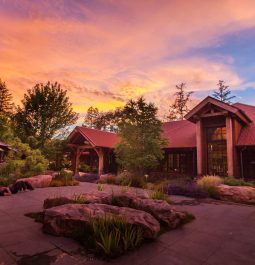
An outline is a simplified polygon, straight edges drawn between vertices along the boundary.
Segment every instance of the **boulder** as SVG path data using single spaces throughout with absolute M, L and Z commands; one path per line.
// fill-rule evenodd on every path
M 122 207 L 127 207 L 147 212 L 154 216 L 159 222 L 164 224 L 171 228 L 175 228 L 181 224 L 182 220 L 186 218 L 187 214 L 186 212 L 181 212 L 176 210 L 169 204 L 165 201 L 161 200 L 157 200 L 151 199 L 144 195 L 138 195 L 131 192 L 119 193 L 114 194 L 107 192 L 93 192 L 84 194 L 87 203 L 94 203 L 113 204 Z
M 127 223 L 141 227 L 144 233 L 144 237 L 149 239 L 156 238 L 160 230 L 160 225 L 158 221 L 150 214 L 146 212 L 134 209 L 129 208 L 103 204 L 94 203 L 92 204 L 67 204 L 51 208 L 44 211 L 44 215 L 43 228 L 45 232 L 55 235 L 72 237 L 77 232 L 77 228 L 81 227 L 85 228 L 91 225 L 91 221 L 95 218 L 116 217 L 124 218 Z
M 230 186 L 221 184 L 217 187 L 220 194 L 220 198 L 223 200 L 234 201 L 234 202 L 250 204 L 255 204 L 255 188 L 247 186 Z
M 40 188 L 49 187 L 53 177 L 50 175 L 38 175 L 36 176 L 35 176 L 27 178 L 22 178 L 17 180 L 17 182 L 20 181 L 26 181 L 30 183 L 33 187 L 34 188 Z

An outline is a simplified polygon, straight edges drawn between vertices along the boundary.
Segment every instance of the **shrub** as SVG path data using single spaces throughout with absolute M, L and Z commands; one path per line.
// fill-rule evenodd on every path
M 52 181 L 50 185 L 52 187 L 69 186 L 74 186 L 79 185 L 79 182 L 73 179 L 73 172 L 69 170 L 63 169 L 55 176 L 55 177 Z
M 81 172 L 90 172 L 91 170 L 90 171 L 90 166 L 85 163 L 80 163 L 79 168 Z
M 253 186 L 251 187 L 255 186 L 255 184 L 251 182 L 248 182 L 243 179 L 239 179 L 232 177 L 227 177 L 222 180 L 225 182 L 222 182 L 226 185 L 233 186 Z
M 223 183 L 223 179 L 217 176 L 205 176 L 203 177 L 197 181 L 197 185 L 202 188 L 206 190 L 207 189 L 211 187 L 215 187 Z
M 177 195 L 190 197 L 197 198 L 207 198 L 209 195 L 207 191 L 200 187 L 195 183 L 188 183 L 184 185 L 168 185 L 165 190 L 166 190 L 166 193 L 170 195 Z
M 131 172 L 124 170 L 124 171 L 120 173 L 117 177 L 117 178 L 116 182 L 121 185 L 126 186 L 130 186 L 135 187 L 144 188 L 146 184 L 144 176 L 141 176 L 136 173 Z
M 220 193 L 217 187 L 218 186 L 211 186 L 207 188 L 207 191 L 210 197 L 214 199 L 220 199 Z

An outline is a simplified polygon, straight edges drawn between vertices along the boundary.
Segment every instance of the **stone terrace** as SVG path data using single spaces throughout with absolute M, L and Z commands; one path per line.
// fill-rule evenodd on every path
M 181 228 L 162 234 L 157 241 L 145 244 L 138 249 L 110 262 L 111 264 L 153 265 L 155 264 L 160 265 L 232 265 L 243 264 L 247 265 L 254 264 L 255 256 L 255 207 L 235 204 L 217 202 L 213 201 L 209 202 L 200 202 L 182 197 L 172 196 L 173 201 L 176 202 L 176 208 L 182 210 L 186 210 L 193 213 L 197 219 Z M 42 205 L 45 198 L 56 196 L 72 196 L 75 192 L 77 194 L 88 191 L 96 190 L 96 185 L 88 183 L 81 183 L 80 186 L 72 187 L 50 188 L 37 189 L 31 192 L 22 193 L 9 197 L 0 197 L 0 265 L 9 265 L 13 264 L 26 265 L 34 264 L 39 265 L 47 265 L 51 264 L 58 265 L 74 265 L 79 264 L 98 265 L 109 264 L 109 262 L 95 259 L 93 256 L 87 256 L 79 245 L 74 241 L 70 239 L 50 236 L 42 233 L 41 228 L 41 224 L 36 223 L 31 219 L 24 216 L 25 213 L 42 210 Z M 118 186 L 104 186 L 108 189 L 118 189 Z M 136 192 L 143 192 L 140 189 Z

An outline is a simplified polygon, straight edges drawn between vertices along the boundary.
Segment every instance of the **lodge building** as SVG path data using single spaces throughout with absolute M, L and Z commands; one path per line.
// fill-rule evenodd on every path
M 163 137 L 168 140 L 168 144 L 164 148 L 164 158 L 158 167 L 152 170 L 155 174 L 178 175 L 194 176 L 208 175 L 233 176 L 237 178 L 255 179 L 255 106 L 238 103 L 231 105 L 222 102 L 211 97 L 207 97 L 190 111 L 185 117 L 185 120 L 167 122 L 163 124 Z M 118 171 L 114 155 L 114 147 L 118 143 L 119 139 L 117 135 L 113 133 L 86 128 L 77 126 L 68 137 L 68 145 L 72 151 L 72 158 L 74 171 L 78 175 L 80 162 L 84 162 L 92 167 L 96 167 L 99 175 L 106 173 Z

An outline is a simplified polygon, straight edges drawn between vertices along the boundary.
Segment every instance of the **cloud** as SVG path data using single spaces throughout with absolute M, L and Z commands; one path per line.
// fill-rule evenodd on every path
M 90 105 L 96 105 L 105 110 L 121 105 L 128 99 L 144 95 L 163 109 L 165 105 L 169 105 L 168 94 L 172 93 L 176 83 L 186 82 L 188 88 L 194 91 L 205 91 L 213 89 L 219 79 L 224 79 L 234 88 L 247 87 L 245 78 L 239 75 L 233 65 L 234 59 L 228 55 L 223 55 L 213 59 L 209 54 L 196 54 L 194 50 L 200 48 L 220 46 L 224 41 L 225 36 L 255 27 L 255 2 L 251 0 L 242 1 L 228 0 L 204 1 L 200 0 L 186 1 L 175 0 L 117 1 L 82 1 L 78 0 L 70 1 L 30 1 L 26 0 L 12 1 L 6 1 L 0 0 L 0 24 L 5 26 L 0 31 L 0 73 L 2 79 L 6 80 L 9 87 L 13 93 L 15 101 L 19 102 L 26 90 L 38 82 L 59 81 L 69 92 L 70 98 L 74 105 L 75 109 L 82 112 Z

